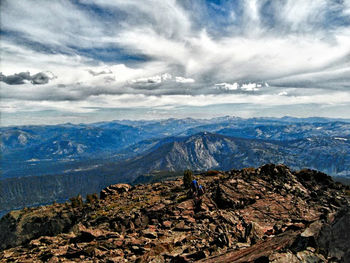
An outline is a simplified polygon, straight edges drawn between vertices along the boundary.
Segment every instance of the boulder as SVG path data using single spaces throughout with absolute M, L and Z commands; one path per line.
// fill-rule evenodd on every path
M 339 211 L 335 217 L 334 222 L 324 225 L 321 230 L 317 239 L 317 242 L 320 249 L 327 257 L 331 258 L 335 258 L 340 261 L 345 262 L 350 259 L 350 248 L 349 244 L 350 236 L 350 207 L 346 207 Z
M 107 187 L 100 192 L 100 199 L 105 199 L 109 196 L 115 195 L 119 195 L 129 191 L 131 188 L 132 187 L 128 184 L 116 184 Z

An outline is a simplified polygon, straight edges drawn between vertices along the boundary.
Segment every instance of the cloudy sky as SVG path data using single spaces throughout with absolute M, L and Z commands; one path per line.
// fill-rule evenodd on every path
M 42 0 L 1 0 L 1 20 L 1 125 L 8 125 L 74 122 L 90 122 L 117 119 L 137 119 L 194 117 L 201 118 L 228 115 L 245 117 L 262 116 L 320 116 L 350 118 L 350 0 L 233 0 L 229 1 L 209 0 L 178 1 L 170 0 L 104 0 L 56 1 Z

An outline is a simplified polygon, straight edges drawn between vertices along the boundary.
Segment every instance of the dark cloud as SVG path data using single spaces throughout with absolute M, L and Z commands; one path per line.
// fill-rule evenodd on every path
M 6 76 L 1 73 L 0 74 L 0 81 L 2 81 L 10 85 L 17 85 L 24 84 L 26 79 L 27 80 L 29 81 L 31 79 L 30 74 L 29 72 L 22 72 L 20 73 Z
M 114 73 L 110 70 L 105 70 L 97 72 L 98 71 L 94 71 L 90 69 L 88 71 L 92 76 L 96 76 L 106 74 L 111 74 Z
M 48 83 L 50 78 L 45 73 L 41 72 L 39 73 L 38 73 L 34 75 L 33 75 L 31 80 L 32 84 L 37 85 L 45 84 Z
M 38 85 L 47 84 L 53 77 L 48 76 L 45 72 L 40 72 L 36 74 L 31 76 L 29 72 L 19 72 L 21 73 L 16 73 L 13 75 L 8 75 L 6 76 L 1 73 L 0 74 L 0 81 L 7 83 L 5 84 L 14 85 L 21 85 L 26 83 L 27 82 L 25 81 L 30 82 L 34 85 Z
M 106 82 L 107 84 L 115 81 L 115 77 L 113 76 L 114 77 L 109 76 L 105 76 L 107 77 L 104 77 L 105 84 Z

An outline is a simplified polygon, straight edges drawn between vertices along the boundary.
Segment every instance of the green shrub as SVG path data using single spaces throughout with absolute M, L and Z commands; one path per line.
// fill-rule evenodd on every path
M 193 180 L 193 174 L 191 170 L 185 170 L 184 173 L 183 179 L 183 183 L 185 188 L 190 188 L 192 180 Z

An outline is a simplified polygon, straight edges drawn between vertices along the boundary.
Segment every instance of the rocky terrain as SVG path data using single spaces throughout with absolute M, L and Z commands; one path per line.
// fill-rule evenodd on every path
M 0 220 L 0 262 L 192 262 L 196 261 L 203 262 L 349 262 L 350 254 L 350 210 L 349 189 L 338 183 L 334 183 L 330 177 L 323 173 L 312 170 L 291 171 L 287 166 L 268 164 L 257 169 L 249 168 L 225 172 L 209 171 L 196 176 L 207 192 L 199 199 L 192 197 L 184 187 L 181 179 L 152 184 L 132 186 L 125 184 L 112 185 L 101 191 L 99 199 L 96 195 L 89 195 L 84 203 L 80 197 L 72 198 L 70 203 L 53 205 L 10 212 Z

